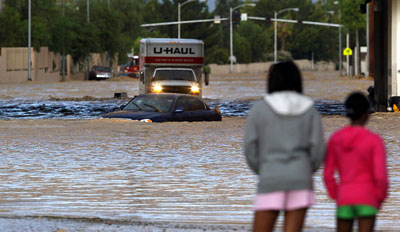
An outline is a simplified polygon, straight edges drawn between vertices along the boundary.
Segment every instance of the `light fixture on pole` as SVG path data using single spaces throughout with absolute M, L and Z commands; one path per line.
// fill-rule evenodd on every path
M 257 5 L 254 3 L 245 3 L 247 4 L 242 4 L 233 8 L 231 6 L 230 11 L 230 58 L 229 56 L 230 64 L 230 73 L 233 73 L 233 39 L 233 33 L 232 16 L 232 12 L 237 9 L 244 6 L 250 6 L 254 7 Z
M 206 0 L 189 0 L 185 1 L 185 2 L 181 4 L 179 1 L 178 6 L 178 39 L 182 38 L 181 37 L 181 27 L 180 23 L 181 19 L 181 7 L 186 4 L 190 2 L 199 1 L 201 3 L 208 1 Z
M 342 62 L 343 64 L 342 57 L 342 39 L 341 30 L 341 26 L 339 26 L 339 63 L 340 75 L 342 75 Z M 340 3 L 339 1 L 335 1 L 334 4 L 337 5 L 338 5 L 339 19 L 339 24 L 341 24 L 341 12 Z
M 288 11 L 299 11 L 299 8 L 287 8 L 277 12 L 278 11 L 274 11 L 274 42 L 274 61 L 276 64 L 277 60 L 277 16 L 281 13 Z

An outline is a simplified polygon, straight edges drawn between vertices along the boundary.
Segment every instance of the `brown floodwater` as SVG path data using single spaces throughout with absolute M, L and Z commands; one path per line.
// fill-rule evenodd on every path
M 8 231 L 21 231 L 27 225 L 31 225 L 31 231 L 56 231 L 48 228 L 57 228 L 84 231 L 105 231 L 105 224 L 97 223 L 95 227 L 77 223 L 81 220 L 98 218 L 120 224 L 111 231 L 129 231 L 133 224 L 141 228 L 136 231 L 216 231 L 249 231 L 252 218 L 252 203 L 257 178 L 248 169 L 242 153 L 242 143 L 245 117 L 225 117 L 222 122 L 146 123 L 124 120 L 96 119 L 8 119 L 0 120 L 0 141 L 1 145 L 0 176 L 0 229 L 15 228 Z M 77 98 L 111 98 L 114 92 L 128 92 L 129 97 L 137 94 L 137 80 L 122 79 L 118 81 L 84 82 L 72 82 L 37 84 L 0 85 L 0 99 L 17 101 L 28 99 L 48 100 L 52 98 L 64 99 Z M 400 113 L 378 113 L 373 115 L 368 127 L 383 136 L 387 147 L 389 172 L 391 183 L 390 196 L 379 214 L 377 228 L 384 231 L 400 231 L 398 222 L 400 218 L 399 185 L 399 162 L 400 140 L 398 136 Z M 264 75 L 232 75 L 211 78 L 210 86 L 204 88 L 204 97 L 212 99 L 232 100 L 258 99 L 265 91 Z M 336 73 L 304 73 L 305 93 L 317 100 L 341 101 L 351 90 L 365 90 L 372 84 L 372 80 L 339 78 Z M 321 181 L 321 172 L 314 177 L 318 203 L 309 210 L 306 225 L 309 231 L 321 231 L 334 228 L 334 215 L 335 205 L 327 198 L 325 189 Z M 346 118 L 338 116 L 323 116 L 325 139 L 347 122 Z M 25 217 L 67 219 L 75 220 L 66 222 L 31 221 Z M 173 223 L 170 227 L 158 230 L 167 224 Z

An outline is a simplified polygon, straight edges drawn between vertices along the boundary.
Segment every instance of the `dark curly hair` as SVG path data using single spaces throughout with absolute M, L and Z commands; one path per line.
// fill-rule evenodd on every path
M 269 70 L 267 85 L 267 92 L 270 93 L 281 91 L 295 91 L 299 93 L 303 92 L 302 82 L 302 78 L 301 73 L 297 66 L 291 61 L 283 61 L 285 62 L 280 62 L 272 65 Z
M 359 119 L 365 114 L 369 112 L 369 106 L 370 108 L 369 102 L 367 98 L 363 93 L 359 92 L 352 92 L 346 99 L 344 104 L 346 111 L 347 117 L 354 121 Z

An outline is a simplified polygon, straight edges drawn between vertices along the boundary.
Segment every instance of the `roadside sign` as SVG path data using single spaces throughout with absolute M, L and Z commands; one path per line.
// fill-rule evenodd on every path
M 352 54 L 352 50 L 348 47 L 344 49 L 343 54 L 345 56 L 351 56 Z
M 220 15 L 215 15 L 214 18 L 214 23 L 216 24 L 220 24 L 221 23 L 221 19 Z
M 247 21 L 247 13 L 242 13 L 241 16 L 241 21 Z

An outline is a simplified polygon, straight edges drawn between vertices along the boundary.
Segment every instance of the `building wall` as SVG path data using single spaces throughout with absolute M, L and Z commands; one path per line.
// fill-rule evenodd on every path
M 391 96 L 400 96 L 400 0 L 392 0 L 391 3 L 392 4 L 391 11 L 391 26 L 390 35 L 391 33 L 390 40 L 391 38 L 390 49 L 391 56 L 390 58 L 391 62 L 390 66 L 391 72 L 391 83 L 388 84 L 392 86 L 389 92 Z

